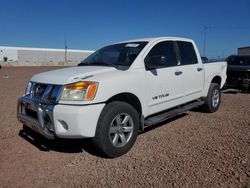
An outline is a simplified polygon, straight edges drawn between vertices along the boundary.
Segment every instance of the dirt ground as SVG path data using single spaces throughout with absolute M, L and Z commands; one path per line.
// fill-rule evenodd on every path
M 23 133 L 21 124 L 16 119 L 16 106 L 18 97 L 22 95 L 25 89 L 27 82 L 34 73 L 56 68 L 48 67 L 36 67 L 32 68 L 0 68 L 0 187 L 250 187 L 250 94 L 223 94 L 221 106 L 217 113 L 209 114 L 196 111 L 192 111 L 146 130 L 146 132 L 140 134 L 132 150 L 122 157 L 114 159 L 106 159 L 98 156 L 89 140 L 66 140 L 58 139 L 54 141 L 48 141 L 33 132 Z

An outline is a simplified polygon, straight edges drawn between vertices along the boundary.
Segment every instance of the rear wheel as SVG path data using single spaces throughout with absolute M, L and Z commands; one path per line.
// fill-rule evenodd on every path
M 217 111 L 220 105 L 221 97 L 221 93 L 220 86 L 216 83 L 211 83 L 208 93 L 207 97 L 204 100 L 205 104 L 204 104 L 203 108 L 206 112 L 210 112 L 211 113 Z
M 98 121 L 97 129 L 96 130 L 96 134 L 93 140 L 95 144 L 100 151 L 107 156 L 112 158 L 120 156 L 128 152 L 134 144 L 138 134 L 139 120 L 138 112 L 130 105 L 124 102 L 119 101 L 115 101 L 106 105 L 102 112 Z

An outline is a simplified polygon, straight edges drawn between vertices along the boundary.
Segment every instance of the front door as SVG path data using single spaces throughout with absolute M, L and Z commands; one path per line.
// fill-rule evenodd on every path
M 183 86 L 182 72 L 181 68 L 178 64 L 178 60 L 175 46 L 173 41 L 164 41 L 158 43 L 154 46 L 152 48 L 149 52 L 144 61 L 150 60 L 149 59 L 158 61 L 160 57 L 165 60 L 161 62 L 162 64 L 160 67 L 158 62 L 155 63 L 157 67 L 153 68 L 151 66 L 150 70 L 146 70 L 146 78 L 148 91 L 147 95 L 148 101 L 148 109 L 149 115 L 158 112 L 171 108 L 180 104 L 182 99 L 184 95 Z

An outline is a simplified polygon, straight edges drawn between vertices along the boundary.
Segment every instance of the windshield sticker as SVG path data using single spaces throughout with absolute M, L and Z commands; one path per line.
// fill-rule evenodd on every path
M 137 47 L 141 44 L 129 43 L 128 44 L 127 43 L 125 47 Z

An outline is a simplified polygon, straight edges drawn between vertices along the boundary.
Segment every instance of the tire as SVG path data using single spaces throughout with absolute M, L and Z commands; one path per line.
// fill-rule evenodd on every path
M 139 115 L 137 111 L 130 105 L 124 102 L 119 101 L 115 101 L 106 105 L 103 110 L 99 118 L 96 130 L 95 138 L 94 136 L 93 140 L 94 144 L 101 153 L 110 158 L 118 157 L 126 153 L 131 149 L 135 142 L 138 134 L 139 122 Z
M 211 83 L 209 89 L 208 94 L 206 98 L 204 100 L 205 103 L 203 107 L 204 111 L 211 113 L 216 112 L 218 109 L 220 105 L 221 99 L 221 93 L 220 86 L 216 83 Z

